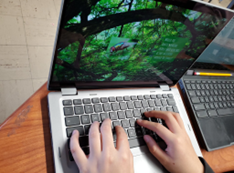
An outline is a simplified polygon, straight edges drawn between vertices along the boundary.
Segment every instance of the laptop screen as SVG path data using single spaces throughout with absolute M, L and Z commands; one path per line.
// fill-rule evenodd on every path
M 200 56 L 192 67 L 193 68 L 205 69 L 209 71 L 210 70 L 218 70 L 233 71 L 234 73 L 234 16 L 229 22 L 222 30 L 213 41 L 207 48 Z
M 221 30 L 234 14 L 232 12 L 196 2 L 190 1 L 179 1 L 131 0 L 93 0 L 89 1 L 83 0 L 67 0 L 64 3 L 60 24 L 56 47 L 54 51 L 54 58 L 49 83 L 49 89 L 58 89 L 62 86 L 75 86 L 79 88 L 113 87 L 126 86 L 154 86 L 159 83 L 165 83 L 172 85 L 176 83 Z

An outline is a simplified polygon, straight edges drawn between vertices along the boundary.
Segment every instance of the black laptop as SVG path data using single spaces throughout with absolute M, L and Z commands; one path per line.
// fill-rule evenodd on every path
M 229 22 L 196 61 L 196 62 L 184 77 L 180 80 L 180 86 L 183 92 L 183 96 L 187 101 L 187 108 L 193 116 L 193 122 L 199 135 L 200 143 L 205 146 L 208 151 L 230 146 L 234 144 L 234 68 L 234 17 Z

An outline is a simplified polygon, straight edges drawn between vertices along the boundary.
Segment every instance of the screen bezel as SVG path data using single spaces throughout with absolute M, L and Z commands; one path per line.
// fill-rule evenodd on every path
M 63 82 L 56 82 L 52 81 L 52 77 L 54 69 L 56 62 L 56 54 L 57 46 L 60 34 L 61 24 L 61 20 L 63 15 L 64 9 L 65 0 L 63 0 L 59 18 L 57 31 L 55 41 L 56 46 L 54 46 L 52 61 L 49 74 L 47 86 L 48 90 L 61 90 L 62 87 L 66 88 L 69 87 L 75 87 L 78 89 L 91 89 L 112 88 L 118 88 L 139 87 L 157 87 L 161 84 L 166 84 L 169 86 L 174 86 L 186 72 L 187 70 L 182 74 L 178 80 L 171 80 L 170 82 L 162 81 L 131 81 L 129 82 L 124 81 L 101 82 L 94 81 L 90 82 L 78 82 L 80 81 L 70 82 L 67 81 Z M 214 6 L 207 3 L 194 1 L 186 0 L 158 0 L 164 3 L 170 4 L 193 10 L 194 6 L 198 4 L 202 4 L 210 7 L 211 8 L 217 8 L 217 6 Z M 233 11 L 226 9 L 222 8 L 218 8 L 219 9 L 223 10 L 226 12 L 231 14 L 232 15 L 228 15 L 227 21 L 225 25 L 223 26 L 225 26 L 234 15 Z M 199 57 L 196 57 L 194 61 L 187 69 L 188 69 L 193 66 L 193 65 Z M 199 8 L 195 10 L 199 11 Z

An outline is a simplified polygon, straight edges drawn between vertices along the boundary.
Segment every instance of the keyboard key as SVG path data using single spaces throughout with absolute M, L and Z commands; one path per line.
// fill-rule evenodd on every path
M 89 130 L 91 126 L 92 125 L 86 125 L 84 126 L 85 134 L 86 135 L 90 134 L 89 133 Z
M 154 101 L 152 100 L 148 100 L 148 105 L 151 107 L 155 107 Z
M 167 106 L 167 101 L 165 100 L 163 100 L 161 101 L 163 106 Z
M 132 118 L 133 119 L 128 120 L 130 121 L 130 125 L 131 127 L 135 127 L 136 120 Z
M 206 111 L 198 111 L 196 112 L 198 117 L 207 117 L 208 115 Z
M 147 108 L 147 112 L 152 111 L 154 109 L 152 108 Z
M 131 110 L 126 110 L 125 113 L 127 118 L 132 118 L 133 116 Z
M 63 100 L 63 104 L 64 106 L 71 105 L 72 105 L 72 100 Z
M 125 96 L 123 97 L 125 101 L 130 101 L 130 97 L 129 96 Z
M 88 113 L 93 113 L 93 109 L 92 105 L 85 105 L 84 108 L 85 109 L 85 113 L 90 114 Z
M 71 117 L 65 118 L 65 120 L 66 126 L 79 125 L 80 125 L 80 122 L 79 117 L 75 116 L 77 117 Z
M 100 121 L 99 116 L 98 114 L 92 114 L 91 116 L 92 122 L 98 121 L 99 122 Z
M 143 136 L 142 128 L 135 128 L 135 132 L 137 136 Z
M 212 109 L 216 108 L 215 107 L 213 103 L 209 103 L 210 108 Z
M 174 99 L 167 99 L 167 104 L 171 106 L 175 106 L 176 104 Z
M 84 114 L 84 110 L 83 106 L 76 106 L 74 107 L 75 109 L 75 114 L 78 115 Z
M 111 120 L 117 120 L 118 119 L 117 116 L 116 112 L 110 112 L 109 115 Z
M 160 98 L 161 100 L 162 96 L 161 94 L 157 94 L 156 96 L 159 100 Z
M 217 110 L 208 110 L 209 117 L 210 116 L 217 116 L 218 115 L 216 111 Z
M 158 99 L 155 100 L 155 105 L 157 106 L 161 106 L 162 104 L 160 100 Z
M 205 109 L 204 104 L 194 104 L 195 111 L 196 110 L 204 110 Z
M 150 95 L 144 95 L 144 99 L 150 99 Z
M 71 137 L 71 135 L 74 130 L 78 130 L 80 135 L 80 136 L 84 135 L 84 131 L 83 126 L 79 126 L 72 128 L 68 128 L 66 129 L 67 133 L 67 137 Z
M 112 123 L 114 128 L 116 126 L 121 126 L 120 122 L 118 121 L 114 121 Z
M 129 120 L 123 120 L 121 121 L 122 125 L 123 128 L 127 128 L 130 127 Z
M 120 108 L 119 103 L 111 103 L 112 109 L 114 111 L 121 109 Z
M 94 111 L 98 113 L 98 112 L 102 112 L 102 108 L 101 104 L 95 104 L 94 107 Z
M 154 133 L 152 131 L 146 128 L 142 128 L 144 129 L 144 133 L 147 135 L 152 135 Z
M 142 101 L 142 106 L 145 108 L 149 107 L 148 104 L 149 103 L 145 100 Z
M 123 101 L 123 97 L 119 96 L 118 97 L 117 95 L 116 100 L 120 102 L 121 101 Z
M 218 114 L 219 115 L 223 116 L 224 115 L 233 115 L 234 111 L 234 108 L 227 108 L 223 109 L 219 109 L 217 110 Z
M 120 109 L 122 110 L 126 110 L 127 108 L 127 106 L 125 102 L 121 102 L 119 103 L 120 105 Z
M 108 98 L 107 97 L 104 97 L 100 98 L 100 99 L 102 103 L 107 103 L 108 102 Z
M 105 112 L 110 111 L 111 111 L 111 108 L 109 103 L 104 103 L 103 105 L 103 109 Z
M 147 113 L 146 109 L 140 109 L 141 114 L 145 113 L 146 111 Z
M 99 98 L 92 98 L 92 103 L 95 103 L 93 104 L 98 103 L 100 102 Z
M 73 115 L 74 114 L 73 107 L 64 107 L 64 115 Z
M 156 95 L 150 95 L 151 99 L 156 99 Z
M 102 113 L 100 114 L 101 118 L 102 122 L 103 121 L 108 118 L 109 118 L 109 117 L 108 113 Z
M 123 111 L 119 111 L 117 112 L 119 119 L 124 119 L 125 117 L 125 112 Z
M 131 149 L 132 148 L 146 145 L 146 144 L 143 138 L 141 137 L 139 138 L 131 139 L 127 140 L 129 141 L 129 145 Z
M 140 101 L 136 101 L 134 102 L 135 108 L 141 108 L 142 106 Z
M 128 101 L 130 102 L 126 102 L 128 107 L 128 109 L 134 109 L 134 106 L 132 101 Z
M 90 124 L 90 120 L 89 115 L 82 115 L 81 118 L 82 124 Z
M 187 89 L 187 90 L 191 90 L 192 88 L 191 89 L 191 84 L 187 84 L 185 85 Z
M 130 138 L 135 137 L 136 137 L 136 134 L 135 129 L 128 129 L 128 135 Z
M 74 105 L 81 105 L 82 103 L 81 99 L 74 99 L 73 102 Z
M 164 98 L 167 98 L 167 94 L 162 94 L 163 99 Z
M 198 97 L 192 97 L 191 99 L 192 103 L 200 103 L 200 101 Z
M 133 113 L 134 117 L 141 117 L 141 112 L 139 110 L 135 109 L 134 108 Z
M 170 98 L 173 98 L 173 94 L 168 94 L 169 99 Z
M 137 96 L 138 100 L 143 100 L 144 99 L 142 95 L 139 95 Z
M 116 101 L 115 97 L 109 97 L 109 101 L 111 102 L 115 102 Z
M 91 104 L 91 100 L 89 98 L 85 98 L 84 100 L 83 98 L 83 104 Z
M 188 92 L 191 97 L 196 96 L 196 95 L 195 91 L 188 91 Z
M 131 98 L 130 96 L 131 100 L 137 100 L 137 96 L 131 96 Z
M 173 108 L 171 107 L 167 107 L 167 109 L 166 107 L 167 111 L 169 111 L 173 112 Z

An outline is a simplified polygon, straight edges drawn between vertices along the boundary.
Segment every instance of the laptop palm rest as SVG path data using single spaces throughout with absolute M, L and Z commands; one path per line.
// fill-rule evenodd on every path
M 148 146 L 143 146 L 145 147 L 134 148 L 136 149 L 131 149 L 132 153 L 134 157 L 134 172 L 136 173 L 140 173 L 144 172 L 149 173 L 166 173 L 168 172 L 160 163 L 149 151 L 147 147 Z

